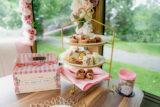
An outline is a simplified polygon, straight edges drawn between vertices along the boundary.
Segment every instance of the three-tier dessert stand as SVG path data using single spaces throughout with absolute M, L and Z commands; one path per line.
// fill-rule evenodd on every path
M 75 20 L 70 22 L 66 24 L 61 27 L 61 31 L 62 47 L 63 52 L 64 50 L 64 41 L 63 32 L 63 28 L 69 25 L 74 23 L 75 22 L 79 21 L 83 18 L 86 17 L 92 21 L 107 28 L 113 32 L 113 37 L 111 41 L 111 42 L 106 41 L 106 42 L 101 43 L 97 43 L 91 44 L 93 43 L 88 44 L 84 44 L 74 43 L 75 44 L 67 42 L 66 43 L 66 44 L 80 47 L 80 46 L 83 47 L 99 46 L 102 46 L 106 44 L 111 45 L 111 53 L 110 60 L 109 62 L 105 62 L 105 61 L 102 63 L 97 65 L 87 66 L 78 66 L 67 63 L 68 64 L 71 66 L 79 68 L 88 68 L 99 67 L 103 65 L 104 64 L 109 65 L 109 76 L 108 83 L 108 87 L 110 91 L 115 91 L 115 89 L 113 89 L 109 88 L 111 75 L 112 58 L 113 56 L 114 43 L 115 35 L 115 30 L 109 26 L 102 23 L 90 17 L 88 14 L 92 14 L 93 15 L 94 13 L 94 9 L 92 8 L 88 8 L 86 12 L 85 9 L 81 8 L 78 10 L 78 14 L 82 14 L 83 12 L 83 16 L 79 17 L 81 18 L 75 19 Z M 71 91 L 71 93 L 74 93 L 75 89 L 75 85 L 74 83 Z M 63 64 L 67 62 L 65 61 L 63 61 Z M 115 88 L 114 86 L 111 87 Z

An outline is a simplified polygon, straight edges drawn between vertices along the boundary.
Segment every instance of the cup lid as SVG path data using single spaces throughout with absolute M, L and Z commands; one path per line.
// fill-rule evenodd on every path
M 119 72 L 119 77 L 125 80 L 131 80 L 132 81 L 136 79 L 136 73 L 130 71 L 125 69 L 121 69 Z

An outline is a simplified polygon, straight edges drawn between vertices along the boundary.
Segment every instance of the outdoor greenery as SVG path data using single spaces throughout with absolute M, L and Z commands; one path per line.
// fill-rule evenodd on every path
M 62 24 L 67 23 L 67 21 L 69 21 L 68 13 L 69 15 L 71 12 L 70 6 L 72 1 L 73 0 L 33 0 L 34 13 L 35 21 L 35 23 L 39 26 L 35 29 L 37 29 L 37 36 L 41 36 L 43 35 L 43 31 L 49 27 L 49 26 L 54 27 L 51 29 L 60 28 Z
M 118 79 L 118 73 L 120 69 L 126 69 L 132 71 L 136 73 L 136 77 L 135 86 L 139 88 L 140 88 L 140 89 L 155 95 L 160 96 L 160 81 L 159 83 L 160 79 L 160 72 L 158 72 L 150 70 L 134 65 L 123 63 L 118 62 L 114 61 L 113 60 L 112 69 L 112 73 L 111 73 L 113 77 L 113 79 L 119 80 Z M 109 68 L 105 66 L 103 66 L 103 69 L 106 71 L 108 71 Z
M 144 68 L 137 66 L 129 64 L 122 63 L 114 61 L 113 60 L 112 69 L 112 75 L 114 79 L 118 79 L 118 73 L 120 69 L 124 69 L 124 68 L 132 71 L 136 73 L 137 77 L 135 84 L 135 86 L 136 86 L 145 91 L 156 95 L 160 96 L 160 81 L 159 83 L 160 79 L 160 72 L 159 72 L 148 70 Z M 40 53 L 49 52 L 53 52 L 55 53 L 58 58 L 61 52 L 62 52 L 61 47 L 56 46 L 49 43 L 44 42 L 40 41 L 37 44 L 38 52 Z M 103 66 L 103 68 L 106 72 L 107 71 L 109 70 L 108 66 Z
M 131 42 L 123 41 L 119 40 L 115 40 L 115 46 L 113 46 L 117 49 L 119 49 L 134 53 L 142 53 L 156 56 L 160 56 L 160 44 L 158 43 L 145 43 Z M 104 45 L 107 47 L 111 47 L 111 45 Z
M 116 37 L 119 38 L 124 41 L 148 42 L 160 42 L 160 20 L 159 22 L 160 16 L 160 6 L 158 0 L 148 0 L 144 1 L 140 0 L 106 0 L 106 24 L 115 28 L 116 32 Z M 69 14 L 71 13 L 71 9 L 70 8 L 72 0 L 33 0 L 33 7 L 34 11 L 35 23 L 33 24 L 39 25 L 36 27 L 37 31 L 37 35 L 43 36 L 43 31 L 44 31 L 50 26 L 55 26 L 52 28 L 60 28 L 62 24 L 63 24 L 69 21 Z M 18 7 L 19 5 L 19 0 L 0 0 L 0 26 L 6 28 L 12 29 L 16 29 L 20 28 L 22 23 L 21 20 L 21 14 Z M 111 32 L 106 29 L 106 33 L 111 36 Z
M 17 29 L 21 28 L 22 24 L 21 19 L 21 14 L 18 9 L 19 1 L 20 0 L 0 0 L 0 27 L 2 27 L 6 29 Z
M 106 24 L 113 27 L 116 30 L 117 34 L 116 33 L 117 38 L 119 38 L 124 41 L 128 41 L 145 42 L 160 42 L 160 20 L 159 22 L 160 16 L 160 6 L 158 0 L 147 0 L 146 2 L 141 0 L 106 0 L 107 5 L 106 8 Z M 111 32 L 107 30 L 106 29 L 107 34 L 111 34 Z M 138 5 L 138 3 L 141 3 L 141 5 Z

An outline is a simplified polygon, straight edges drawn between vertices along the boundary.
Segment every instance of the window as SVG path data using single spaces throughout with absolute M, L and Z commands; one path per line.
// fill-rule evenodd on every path
M 114 28 L 116 31 L 115 45 L 112 69 L 112 74 L 114 79 L 118 79 L 118 74 L 119 70 L 124 68 L 132 71 L 137 74 L 137 78 L 135 84 L 135 86 L 145 91 L 155 95 L 160 96 L 160 82 L 159 84 L 160 78 L 160 69 L 159 65 L 160 59 L 160 24 L 159 20 L 160 16 L 160 3 L 156 0 L 151 1 L 143 0 L 120 0 L 122 1 L 116 0 L 106 0 L 106 4 L 105 23 L 110 26 Z M 70 15 L 71 11 L 70 7 L 73 0 L 46 0 L 44 1 L 34 0 L 33 3 L 34 8 L 35 22 L 39 27 L 37 27 L 38 35 L 38 42 L 37 44 L 38 52 L 55 52 L 57 56 L 62 52 L 61 49 L 60 30 L 62 25 L 70 21 Z M 75 25 L 72 25 L 64 30 L 64 36 L 67 36 L 75 32 Z M 104 47 L 104 53 L 109 51 L 110 47 L 106 44 Z M 109 30 L 105 29 L 105 34 L 110 36 L 113 34 Z M 104 69 L 107 70 L 106 66 L 104 66 Z M 103 55 L 109 55 L 108 53 Z M 108 57 L 110 56 L 105 56 Z
M 160 96 L 160 72 L 160 68 L 159 64 L 160 60 L 160 20 L 159 22 L 160 16 L 160 4 L 158 0 L 106 0 L 106 10 L 105 23 L 110 26 L 116 29 L 116 35 L 113 61 L 112 72 L 113 78 L 118 79 L 118 74 L 119 70 L 124 68 L 132 71 L 136 73 L 137 74 L 137 78 L 135 84 L 135 86 L 145 91 L 155 95 Z M 110 32 L 106 29 L 104 34 L 111 35 L 111 32 Z M 106 45 L 104 49 L 104 51 L 108 49 L 108 50 L 111 48 Z
M 64 24 L 68 23 L 70 20 L 70 16 L 71 10 L 70 5 L 71 7 L 72 0 L 45 0 L 41 1 L 39 0 L 35 0 L 33 1 L 34 11 L 35 23 L 38 27 L 37 28 L 38 37 L 37 46 L 38 52 L 52 52 L 56 53 L 57 57 L 61 52 L 61 26 Z M 64 37 L 65 35 L 67 36 L 73 33 L 75 29 L 75 25 L 71 25 L 66 28 L 65 27 L 64 33 Z
M 0 11 L 1 9 L 0 14 L 0 32 L 3 28 L 3 30 L 6 29 L 15 30 L 20 29 L 22 25 L 21 18 L 21 14 L 18 7 L 19 7 L 19 0 L 4 0 L 6 1 L 1 0 L 0 3 Z

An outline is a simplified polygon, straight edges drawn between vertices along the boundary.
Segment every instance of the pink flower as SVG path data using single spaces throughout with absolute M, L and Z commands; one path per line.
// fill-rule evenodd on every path
M 32 0 L 23 0 L 27 3 L 31 3 Z
M 23 8 L 25 9 L 22 10 L 24 15 L 31 15 L 32 13 L 30 9 Z
M 30 41 L 34 40 L 35 35 L 30 35 L 29 40 L 32 40 Z
M 31 20 L 27 20 L 26 23 L 30 25 L 32 24 L 32 21 Z
M 28 3 L 26 3 L 25 6 L 26 9 L 30 9 L 31 10 L 32 9 L 32 5 Z
M 28 32 L 30 35 L 35 35 L 36 34 L 36 30 L 33 28 L 31 29 L 29 29 Z
M 96 7 L 98 4 L 99 0 L 90 0 L 90 1 L 93 5 L 93 7 Z
M 93 4 L 92 3 L 85 0 L 83 0 L 82 3 L 82 9 L 83 7 L 86 11 L 88 8 L 92 8 L 93 6 Z
M 25 17 L 24 15 L 24 20 L 27 21 L 28 20 L 32 20 L 33 16 L 31 15 L 26 15 Z
M 23 9 L 25 5 L 25 1 L 24 0 L 20 0 L 19 3 L 20 8 Z

